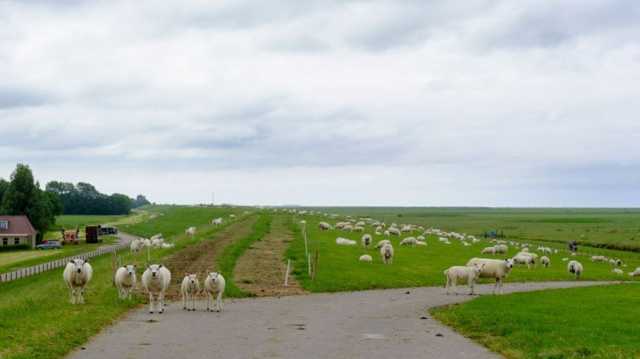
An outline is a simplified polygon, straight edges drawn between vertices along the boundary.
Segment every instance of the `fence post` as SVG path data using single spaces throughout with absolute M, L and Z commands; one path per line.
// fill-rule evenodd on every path
M 287 264 L 285 276 L 284 285 L 286 287 L 288 287 L 288 280 L 290 269 L 290 264 L 291 260 L 289 259 L 288 258 Z

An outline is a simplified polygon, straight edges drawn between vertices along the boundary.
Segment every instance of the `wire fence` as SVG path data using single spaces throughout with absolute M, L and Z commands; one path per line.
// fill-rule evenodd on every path
M 0 274 L 0 283 L 12 281 L 28 277 L 66 266 L 68 262 L 74 259 L 87 259 L 100 256 L 109 253 L 114 253 L 123 249 L 129 248 L 129 243 L 123 243 L 104 247 L 102 247 L 90 252 L 80 254 L 66 257 L 32 266 L 23 268 L 10 272 Z

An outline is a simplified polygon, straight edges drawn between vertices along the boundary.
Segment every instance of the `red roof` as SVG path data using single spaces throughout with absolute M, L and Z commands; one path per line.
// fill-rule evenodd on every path
M 8 221 L 8 229 L 4 229 L 0 224 L 0 235 L 35 235 L 37 232 L 32 225 L 27 217 L 23 215 L 21 216 L 4 216 L 0 215 L 0 222 L 4 221 Z

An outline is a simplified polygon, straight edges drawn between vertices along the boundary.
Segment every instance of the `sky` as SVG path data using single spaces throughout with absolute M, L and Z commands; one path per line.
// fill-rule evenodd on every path
M 51 180 L 90 182 L 104 193 L 144 194 L 153 202 L 168 203 L 300 204 L 311 205 L 638 207 L 640 200 L 640 1 L 594 0 L 334 1 L 159 1 L 0 0 L 0 177 L 8 178 L 18 162 L 28 164 L 42 185 Z

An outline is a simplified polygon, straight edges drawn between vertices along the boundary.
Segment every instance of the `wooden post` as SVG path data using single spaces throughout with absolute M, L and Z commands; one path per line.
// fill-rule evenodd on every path
M 288 287 L 288 278 L 290 270 L 290 259 L 288 259 L 286 271 L 285 275 L 284 286 L 287 287 Z
M 317 273 L 318 265 L 319 253 L 316 249 L 314 259 L 312 276 L 312 280 L 316 280 L 315 279 Z
M 307 259 L 308 269 L 308 273 L 309 277 L 311 277 L 312 271 L 311 264 L 311 260 L 310 255 L 307 254 L 307 258 L 305 259 Z

